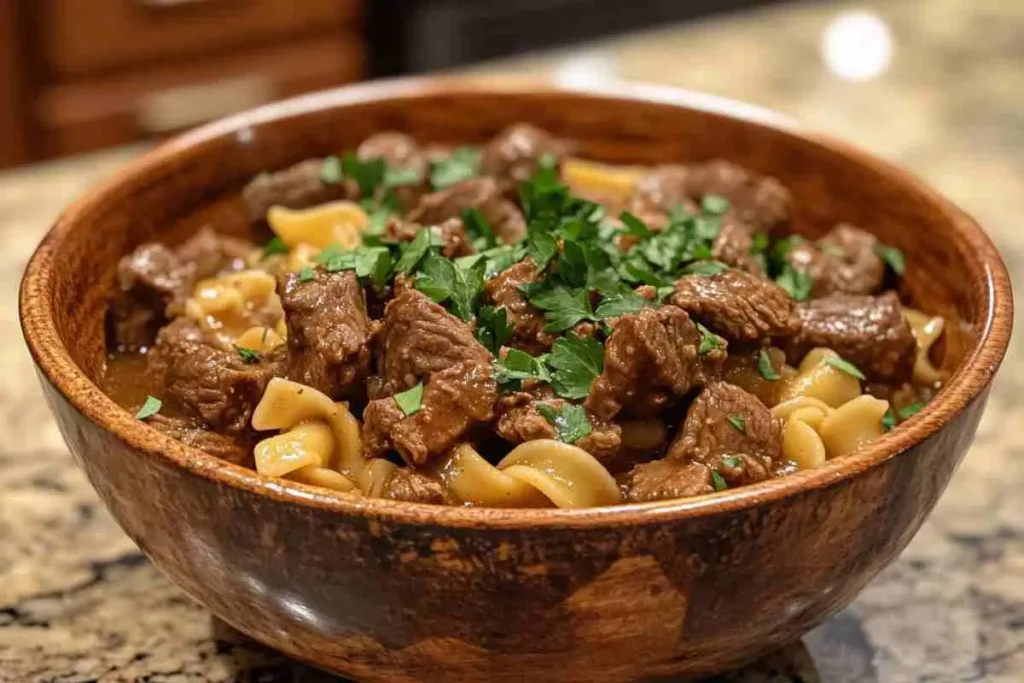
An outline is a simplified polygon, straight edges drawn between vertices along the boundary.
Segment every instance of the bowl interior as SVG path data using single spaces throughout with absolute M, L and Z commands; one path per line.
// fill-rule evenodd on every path
M 94 383 L 105 368 L 104 315 L 118 259 L 145 240 L 180 242 L 205 223 L 228 233 L 248 234 L 249 228 L 238 190 L 254 175 L 308 158 L 351 149 L 375 130 L 398 129 L 427 142 L 482 142 L 510 123 L 527 120 L 578 143 L 583 156 L 603 161 L 651 164 L 725 158 L 780 179 L 797 197 L 793 229 L 811 237 L 844 220 L 864 228 L 907 254 L 904 294 L 918 308 L 945 316 L 949 323 L 940 365 L 950 371 L 979 350 L 1000 304 L 1006 307 L 999 316 L 1009 317 L 1009 302 L 993 301 L 993 277 L 1005 284 L 1005 272 L 990 243 L 968 217 L 905 173 L 842 144 L 804 133 L 772 114 L 699 96 L 637 90 L 600 93 L 434 80 L 369 86 L 308 96 L 216 123 L 168 143 L 134 164 L 67 212 L 38 253 L 27 277 L 38 279 L 63 350 Z M 1007 340 L 1001 339 L 990 358 L 997 364 Z M 32 346 L 31 324 L 25 327 Z M 988 381 L 973 386 L 975 394 Z

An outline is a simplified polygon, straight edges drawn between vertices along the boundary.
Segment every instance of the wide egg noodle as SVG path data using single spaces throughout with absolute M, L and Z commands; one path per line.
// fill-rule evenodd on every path
M 936 342 L 941 338 L 945 328 L 945 319 L 940 316 L 931 316 L 919 310 L 909 308 L 904 310 L 904 316 L 910 326 L 916 342 L 916 351 L 913 378 L 914 382 L 928 386 L 937 386 L 947 378 L 947 373 L 935 367 L 930 358 L 931 351 Z

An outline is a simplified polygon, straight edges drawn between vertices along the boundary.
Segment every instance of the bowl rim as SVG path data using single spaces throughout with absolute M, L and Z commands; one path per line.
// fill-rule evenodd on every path
M 56 220 L 30 259 L 22 279 L 19 296 L 19 313 L 24 337 L 40 373 L 78 412 L 131 448 L 214 483 L 268 497 L 274 501 L 375 520 L 463 528 L 524 529 L 545 527 L 588 528 L 673 522 L 739 511 L 840 484 L 897 456 L 937 433 L 986 391 L 1008 347 L 1013 321 L 1012 291 L 1007 270 L 993 243 L 974 219 L 909 172 L 849 144 L 809 129 L 782 115 L 757 106 L 695 91 L 635 82 L 575 87 L 524 77 L 428 76 L 384 80 L 316 92 L 262 106 L 203 126 L 169 140 L 131 162 L 69 206 Z M 828 148 L 924 197 L 950 218 L 956 234 L 976 256 L 976 267 L 987 293 L 979 316 L 980 338 L 937 396 L 920 412 L 857 455 L 829 461 L 821 467 L 735 489 L 691 498 L 580 509 L 511 509 L 446 506 L 360 497 L 259 475 L 253 470 L 226 462 L 176 440 L 139 421 L 103 393 L 73 361 L 60 340 L 50 303 L 54 286 L 53 255 L 66 235 L 82 227 L 76 217 L 104 203 L 121 185 L 148 172 L 187 148 L 266 122 L 328 108 L 339 108 L 376 100 L 444 95 L 456 97 L 461 93 L 508 95 L 568 94 L 670 105 L 743 121 Z

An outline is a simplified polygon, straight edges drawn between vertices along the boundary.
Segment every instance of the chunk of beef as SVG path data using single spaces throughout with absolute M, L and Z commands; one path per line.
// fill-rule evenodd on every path
M 770 477 L 773 465 L 781 456 L 782 422 L 758 398 L 735 386 L 724 382 L 716 382 L 706 386 L 690 406 L 681 430 L 667 452 L 666 459 L 687 459 L 699 462 L 718 472 L 730 486 L 753 483 Z
M 689 312 L 692 317 L 731 341 L 748 341 L 767 337 L 778 338 L 793 336 L 799 329 L 800 320 L 796 313 L 795 303 L 784 289 L 766 277 L 731 269 L 708 276 L 695 274 L 682 277 L 676 283 L 676 290 L 669 299 L 672 304 Z
M 695 201 L 707 195 L 719 195 L 729 200 L 731 215 L 758 230 L 769 231 L 788 220 L 792 203 L 791 193 L 775 179 L 757 174 L 742 167 L 723 160 L 714 160 L 709 162 L 683 165 L 669 165 L 657 167 L 639 181 L 631 206 L 641 212 L 659 211 L 666 214 L 676 206 L 693 209 Z
M 363 288 L 353 270 L 329 273 L 318 268 L 314 272 L 314 280 L 303 282 L 296 273 L 284 273 L 279 276 L 278 287 L 288 332 L 287 339 L 290 358 L 289 377 L 299 382 L 313 387 L 334 398 L 357 398 L 363 396 L 365 380 L 369 373 L 371 358 L 369 342 L 375 327 L 368 316 Z
M 551 348 L 554 338 L 544 330 L 546 323 L 543 312 L 529 303 L 519 288 L 523 285 L 537 282 L 541 279 L 532 260 L 528 259 L 511 266 L 486 282 L 484 286 L 484 296 L 494 307 L 505 307 L 508 324 L 514 329 L 510 345 L 533 354 L 541 353 Z
M 220 234 L 208 226 L 204 226 L 193 236 L 176 249 L 177 256 L 183 262 L 193 264 L 195 281 L 213 277 L 225 272 L 246 269 L 247 259 L 256 247 L 247 240 Z
M 425 384 L 420 409 L 411 415 L 406 416 L 393 397 L 372 400 L 363 412 L 364 457 L 379 457 L 392 447 L 412 466 L 419 466 L 446 452 L 463 439 L 468 430 L 478 423 L 490 421 L 494 416 L 494 409 L 498 396 L 497 386 L 488 363 L 470 359 L 432 372 Z
M 670 305 L 657 310 L 645 309 L 638 313 L 625 315 L 616 320 L 605 348 L 603 373 L 592 385 L 585 404 L 589 411 L 609 421 L 623 410 L 639 416 L 650 416 L 658 413 L 672 401 L 717 377 L 726 354 L 724 344 L 700 354 L 701 335 L 685 311 Z
M 230 436 L 211 431 L 195 420 L 167 416 L 158 414 L 146 419 L 147 424 L 184 443 L 206 453 L 238 465 L 251 465 L 253 461 L 253 452 L 254 440 L 249 432 Z
M 768 406 L 774 406 L 786 385 L 785 379 L 793 375 L 794 370 L 785 364 L 785 355 L 780 349 L 773 347 L 763 347 L 756 343 L 730 346 L 728 357 L 723 365 L 722 379 L 754 395 Z M 770 368 L 768 376 L 773 370 L 778 379 L 773 380 L 767 379 L 762 371 L 761 364 L 762 353 L 766 355 Z
M 557 163 L 567 151 L 566 143 L 540 128 L 527 123 L 518 123 L 505 129 L 485 146 L 482 156 L 482 165 L 484 173 L 497 179 L 503 191 L 514 196 L 521 184 L 529 180 L 540 169 L 540 159 L 546 155 L 552 157 Z
M 764 271 L 761 263 L 752 252 L 754 244 L 754 234 L 751 229 L 734 218 L 726 215 L 722 221 L 721 230 L 712 245 L 712 258 L 735 268 L 763 276 Z
M 528 392 L 518 392 L 504 396 L 500 399 L 498 411 L 499 415 L 496 430 L 500 436 L 511 443 L 516 444 L 538 439 L 557 439 L 556 427 L 542 415 L 537 406 L 544 404 L 559 412 L 569 403 L 563 399 L 556 398 L 549 391 L 537 396 Z M 615 423 L 603 420 L 595 415 L 587 415 L 592 428 L 591 433 L 579 440 L 574 444 L 604 463 L 614 460 L 621 450 L 621 427 Z
M 328 184 L 321 179 L 322 159 L 308 159 L 280 171 L 264 173 L 256 177 L 247 184 L 242 192 L 250 220 L 254 222 L 263 221 L 268 211 L 272 206 L 277 205 L 292 209 L 302 209 L 337 199 L 358 197 L 358 190 L 352 183 Z
M 383 325 L 379 337 L 378 377 L 371 391 L 371 398 L 382 398 L 408 389 L 431 374 L 466 361 L 474 361 L 487 366 L 493 359 L 492 355 L 477 341 L 468 325 L 420 292 L 410 287 L 403 287 L 386 307 Z
M 136 348 L 151 344 L 160 328 L 167 322 L 166 310 L 169 305 L 186 297 L 193 281 L 195 269 L 193 265 L 180 259 L 174 251 L 158 243 L 147 243 L 136 248 L 132 253 L 121 258 L 116 271 L 116 290 L 111 306 L 108 320 L 110 339 L 114 346 Z
M 644 502 L 660 500 L 668 500 L 707 494 L 714 492 L 710 468 L 699 462 L 667 458 L 637 465 L 625 476 L 619 479 L 627 502 Z
M 784 348 L 787 358 L 792 362 L 797 362 L 810 350 L 817 347 L 829 347 L 872 378 L 897 383 L 910 379 L 915 359 L 916 343 L 910 326 L 903 317 L 903 307 L 895 291 L 878 296 L 835 294 L 803 303 L 797 308 L 802 327 L 799 334 L 788 341 Z
M 524 238 L 526 233 L 525 219 L 515 204 L 503 197 L 499 186 L 493 178 L 471 178 L 458 183 L 448 188 L 423 196 L 418 205 L 406 217 L 412 222 L 428 225 L 436 225 L 453 218 L 461 218 L 467 209 L 474 208 L 488 221 L 500 241 L 506 243 L 516 242 Z
M 149 359 L 148 371 L 166 387 L 166 398 L 185 415 L 197 418 L 214 430 L 222 433 L 239 434 L 246 431 L 254 408 L 261 398 L 268 382 L 272 377 L 284 375 L 286 354 L 283 346 L 255 362 L 246 362 L 235 349 L 225 347 L 213 340 L 191 320 L 179 318 L 162 329 Z
M 449 219 L 438 225 L 428 226 L 423 226 L 392 216 L 388 221 L 385 230 L 385 239 L 394 242 L 411 242 L 422 229 L 429 229 L 443 243 L 442 254 L 448 258 L 454 258 L 475 253 L 475 250 L 468 236 L 462 219 L 456 218 Z
M 414 138 L 404 133 L 392 131 L 374 133 L 363 141 L 356 150 L 357 157 L 362 160 L 383 159 L 390 169 L 414 171 L 420 180 L 394 187 L 395 196 L 401 206 L 408 209 L 416 205 L 423 193 L 428 174 L 428 161 L 427 154 Z
M 813 281 L 812 297 L 821 297 L 834 293 L 857 294 L 870 294 L 880 289 L 884 276 L 884 263 L 876 252 L 877 239 L 872 234 L 853 226 L 841 224 L 815 243 L 804 242 L 792 247 L 786 258 L 797 269 L 810 275 Z
M 399 468 L 388 479 L 385 485 L 382 497 L 388 499 L 424 503 L 441 504 L 445 503 L 444 489 L 441 483 L 425 475 L 408 468 Z

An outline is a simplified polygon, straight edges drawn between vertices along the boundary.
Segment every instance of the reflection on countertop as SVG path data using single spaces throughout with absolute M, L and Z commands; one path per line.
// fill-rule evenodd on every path
M 485 72 L 545 73 L 579 86 L 615 79 L 638 79 L 696 88 L 769 106 L 866 147 L 915 170 L 975 215 L 996 239 L 1016 279 L 1024 278 L 1024 232 L 1017 227 L 1024 207 L 1024 55 L 1024 4 L 991 0 L 877 0 L 865 2 L 789 4 L 481 67 Z M 16 283 L 30 252 L 62 205 L 138 151 L 122 150 L 0 175 L 0 328 L 12 342 L 0 354 L 0 419 L 6 431 L 0 462 L 0 681 L 195 681 L 315 681 L 335 679 L 270 653 L 222 625 L 167 582 L 139 553 L 108 516 L 66 452 L 38 390 L 30 362 L 19 340 L 15 302 Z M 1014 428 L 1014 409 L 1024 384 L 1024 358 L 1012 349 L 993 393 L 973 449 L 935 513 L 898 562 L 878 578 L 851 607 L 790 648 L 720 681 L 1024 681 L 1024 489 L 1024 434 Z

